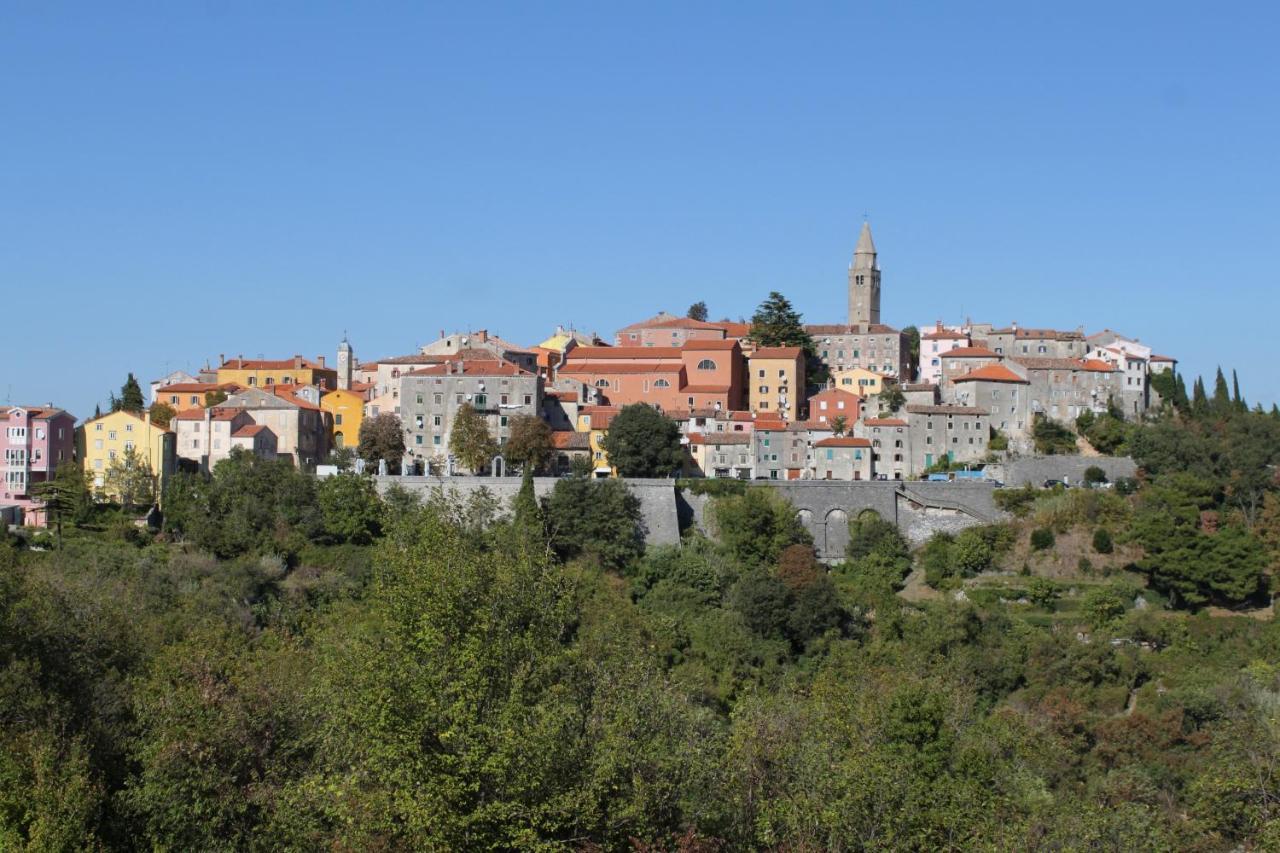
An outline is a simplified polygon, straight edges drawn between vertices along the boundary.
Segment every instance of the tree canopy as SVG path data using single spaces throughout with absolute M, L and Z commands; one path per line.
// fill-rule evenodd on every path
M 681 467 L 684 458 L 678 427 L 675 422 L 651 406 L 641 403 L 625 405 L 613 419 L 603 440 L 602 445 L 610 462 L 622 477 L 669 477 Z

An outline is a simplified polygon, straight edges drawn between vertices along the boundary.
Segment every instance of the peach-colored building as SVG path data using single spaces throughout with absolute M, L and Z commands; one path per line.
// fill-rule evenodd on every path
M 737 340 L 693 340 L 680 347 L 576 347 L 567 354 L 565 362 L 558 370 L 558 376 L 572 378 L 598 390 L 604 403 L 615 407 L 643 401 L 662 410 L 710 408 L 728 410 L 741 409 L 744 383 L 742 353 Z
M 977 369 L 998 364 L 1003 361 L 1003 356 L 985 347 L 974 346 L 953 348 L 942 358 L 941 385 L 944 387 L 955 381 L 957 378 Z
M 195 408 L 205 408 L 208 393 L 221 392 L 225 397 L 243 390 L 241 386 L 235 383 L 194 383 L 176 383 L 157 388 L 154 393 L 154 402 L 168 405 L 179 412 Z
M 828 425 L 840 416 L 844 418 L 845 430 L 851 432 L 856 421 L 863 416 L 865 409 L 863 398 L 850 392 L 834 388 L 828 388 L 810 397 L 808 403 L 809 420 Z
M 615 334 L 615 344 L 619 347 L 679 347 L 690 341 L 699 340 L 735 340 L 745 338 L 750 330 L 749 324 L 726 321 L 715 322 L 695 320 L 662 312 L 654 317 L 625 327 Z
M 805 355 L 802 347 L 761 347 L 751 353 L 748 360 L 750 410 L 761 415 L 776 415 L 793 422 L 799 419 L 801 407 L 805 393 Z

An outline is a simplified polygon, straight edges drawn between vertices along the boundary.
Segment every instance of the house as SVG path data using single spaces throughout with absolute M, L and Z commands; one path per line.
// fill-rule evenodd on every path
M 870 480 L 874 478 L 874 468 L 871 442 L 864 438 L 849 436 L 834 436 L 814 442 L 814 475 L 817 480 Z
M 216 374 L 218 383 L 233 383 L 244 388 L 264 388 L 276 384 L 305 386 L 312 385 L 328 390 L 336 390 L 338 386 L 337 370 L 325 366 L 325 356 L 318 356 L 314 362 L 296 354 L 292 359 L 277 360 L 255 359 L 245 359 L 241 356 L 230 360 L 222 360 Z
M 327 456 L 330 448 L 330 415 L 319 406 L 321 390 L 314 386 L 277 385 L 269 389 L 251 387 L 228 397 L 220 408 L 246 410 L 254 423 L 268 427 L 277 439 L 277 456 L 290 460 L 300 469 L 311 470 Z
M 77 456 L 81 460 L 95 494 L 101 499 L 113 499 L 121 497 L 108 478 L 113 463 L 122 462 L 130 451 L 135 453 L 140 463 L 148 468 L 153 478 L 157 500 L 161 499 L 170 479 L 176 468 L 176 433 L 151 423 L 149 413 L 137 414 L 120 410 L 84 422 L 76 431 Z
M 597 389 L 604 404 L 618 406 L 643 402 L 662 410 L 712 408 L 727 410 L 741 409 L 744 379 L 741 348 L 736 340 L 692 340 L 679 347 L 578 347 L 570 350 L 557 375 L 561 378 L 570 378 Z
M 923 333 L 920 338 L 920 347 L 918 364 L 915 379 L 916 383 L 940 383 L 942 379 L 942 359 L 949 350 L 971 346 L 972 342 L 969 333 L 957 328 L 945 327 L 939 319 L 934 328 Z
M 993 364 L 976 369 L 955 379 L 950 394 L 950 401 L 958 405 L 981 408 L 990 412 L 990 428 L 998 431 L 1022 446 L 1018 449 L 1029 449 L 1028 441 L 1031 433 L 1032 423 L 1030 408 L 1030 383 L 1026 370 L 1015 362 L 1007 364 Z
M 750 354 L 747 361 L 749 410 L 760 415 L 776 415 L 794 422 L 800 418 L 805 392 L 805 353 L 801 347 L 760 347 Z
M 552 445 L 554 449 L 554 455 L 552 465 L 553 474 L 561 476 L 571 472 L 574 468 L 575 462 L 580 459 L 589 461 L 592 457 L 590 434 L 586 432 L 579 432 L 575 430 L 554 430 L 552 434 Z
M 361 391 L 350 388 L 346 390 L 341 389 L 324 393 L 320 398 L 319 407 L 330 415 L 332 427 L 331 445 L 334 449 L 349 448 L 355 449 L 359 445 L 360 429 L 364 418 L 365 396 Z
M 578 415 L 577 431 L 588 435 L 588 446 L 592 467 L 592 475 L 598 478 L 617 477 L 616 468 L 611 465 L 604 447 L 604 441 L 613 418 L 620 412 L 620 408 L 615 406 L 598 405 L 580 407 Z
M 907 337 L 899 330 L 884 324 L 874 323 L 856 325 L 834 324 L 813 324 L 804 326 L 814 341 L 818 357 L 832 376 L 857 368 L 896 378 L 901 381 L 911 378 L 912 366 Z
M 217 463 L 229 457 L 234 448 L 244 449 L 264 459 L 276 459 L 278 450 L 277 438 L 269 428 L 255 422 L 248 410 L 236 408 L 213 407 L 186 410 L 175 416 L 171 425 L 176 436 L 176 452 L 179 459 L 187 460 L 203 471 L 211 471 Z
M 192 375 L 184 371 L 174 371 L 159 379 L 152 380 L 149 385 L 151 405 L 161 401 L 157 396 L 158 390 L 163 387 L 175 384 L 194 384 L 200 382 L 199 378 Z
M 0 406 L 0 426 L 3 430 L 3 456 L 0 460 L 0 507 L 15 507 L 22 511 L 22 523 L 33 526 L 45 526 L 47 519 L 43 503 L 32 495 L 35 486 L 54 478 L 58 464 L 75 458 L 75 418 L 61 409 L 48 404 L 44 406 Z
M 886 376 L 862 367 L 853 367 L 833 374 L 832 380 L 837 388 L 857 395 L 863 398 L 880 395 L 884 389 Z
M 752 434 L 754 457 L 754 478 L 759 479 L 780 480 L 801 479 L 808 463 L 809 451 L 807 431 L 802 428 L 794 428 L 781 420 L 757 421 Z
M 234 383 L 216 383 L 182 382 L 163 386 L 153 391 L 153 402 L 167 405 L 178 411 L 194 408 L 204 408 L 211 399 L 216 406 L 227 396 L 242 390 L 242 386 Z
M 864 419 L 855 425 L 854 434 L 871 442 L 872 450 L 872 462 L 876 476 L 885 479 L 901 480 L 909 478 L 912 473 L 910 449 L 910 434 L 908 421 L 900 417 L 873 417 Z
M 1104 361 L 1089 359 L 1035 358 L 1016 357 L 1010 361 L 1019 367 L 1030 383 L 1029 415 L 1041 414 L 1062 424 L 1073 423 L 1078 416 L 1086 410 L 1101 413 L 1107 411 L 1111 399 L 1120 400 L 1122 386 L 1121 371 Z
M 500 446 L 510 437 L 510 419 L 520 415 L 538 416 L 543 406 L 543 378 L 537 373 L 523 368 L 507 360 L 491 359 L 483 360 L 477 357 L 456 359 L 408 372 L 400 377 L 400 417 L 404 427 L 407 463 L 425 472 L 433 465 L 448 464 L 451 432 L 457 411 L 467 403 L 485 420 L 491 435 Z
M 695 432 L 687 436 L 687 447 L 693 468 L 704 477 L 731 478 L 748 480 L 752 478 L 754 461 L 751 435 L 745 433 L 723 432 L 705 433 Z
M 1007 328 L 983 331 L 979 340 L 979 332 L 976 327 L 972 330 L 974 346 L 983 346 L 1005 357 L 1050 358 L 1064 359 L 1085 357 L 1088 346 L 1082 330 L 1068 331 L 1049 329 L 1020 328 L 1016 323 Z
M 980 368 L 1001 363 L 1004 357 L 993 350 L 980 346 L 956 347 L 947 352 L 942 359 L 941 379 L 940 386 L 945 396 L 946 388 L 958 377 Z
M 990 413 L 986 409 L 969 406 L 943 405 L 929 406 L 908 404 L 905 408 L 909 434 L 906 442 L 910 463 L 907 468 L 913 475 L 923 472 L 946 459 L 950 463 L 978 462 L 985 458 L 988 448 Z
M 854 423 L 865 414 L 865 404 L 860 396 L 834 387 L 829 387 L 810 397 L 808 401 L 809 420 L 833 426 L 837 418 L 843 418 L 844 429 L 851 431 Z

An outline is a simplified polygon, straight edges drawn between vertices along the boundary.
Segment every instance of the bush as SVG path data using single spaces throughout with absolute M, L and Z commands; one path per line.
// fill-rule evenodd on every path
M 1125 613 L 1127 600 L 1118 588 L 1112 586 L 1095 588 L 1086 593 L 1082 601 L 1081 608 L 1088 618 L 1091 625 L 1097 627 L 1112 621 Z
M 1040 415 L 1035 422 L 1032 432 L 1036 451 L 1043 455 L 1067 455 L 1076 453 L 1077 449 L 1075 435 L 1069 430 L 1056 422 Z
M 1104 470 L 1098 466 L 1089 466 L 1084 473 L 1084 480 L 1086 484 L 1095 484 L 1107 482 L 1108 478 Z
M 1094 571 L 1094 567 L 1089 558 L 1083 556 L 1079 558 L 1077 565 L 1077 571 L 1082 574 L 1090 574 Z
M 999 508 L 1018 517 L 1024 517 L 1028 515 L 1037 498 L 1037 491 L 1030 484 L 1018 489 L 1002 488 L 993 492 L 993 500 Z
M 1114 547 L 1112 537 L 1109 531 L 1105 528 L 1098 528 L 1095 532 L 1092 539 L 1092 546 L 1095 551 L 1100 554 L 1109 554 L 1113 553 Z
M 1028 593 L 1028 597 L 1031 602 L 1042 609 L 1051 610 L 1059 595 L 1059 590 L 1055 583 L 1045 578 L 1037 577 L 1030 582 Z
M 1055 537 L 1054 533 L 1051 529 L 1042 527 L 1033 531 L 1030 538 L 1030 543 L 1033 550 L 1042 551 L 1053 547 L 1055 543 Z

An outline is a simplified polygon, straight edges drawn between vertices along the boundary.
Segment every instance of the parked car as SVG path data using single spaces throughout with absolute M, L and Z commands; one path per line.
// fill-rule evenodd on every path
M 1048 479 L 1044 481 L 1042 488 L 1049 489 L 1060 487 L 1067 488 L 1067 485 L 1064 481 L 1056 479 Z

